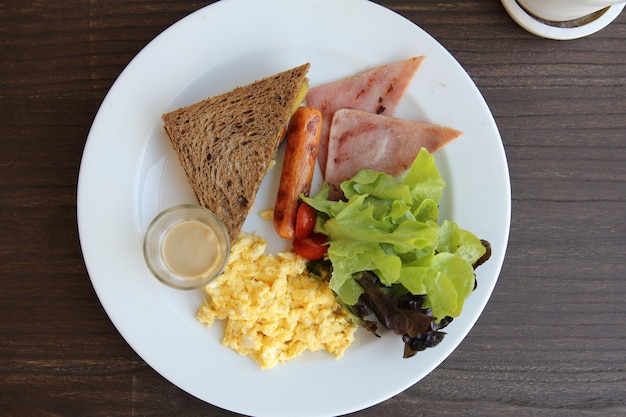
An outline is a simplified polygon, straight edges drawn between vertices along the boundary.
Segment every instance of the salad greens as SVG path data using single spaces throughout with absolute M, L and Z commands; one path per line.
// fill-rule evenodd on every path
M 410 310 L 428 316 L 428 320 L 416 319 L 422 332 L 430 329 L 436 331 L 460 314 L 465 300 L 474 289 L 475 281 L 474 268 L 488 256 L 488 245 L 470 232 L 460 228 L 456 223 L 446 220 L 439 223 L 439 204 L 445 183 L 439 173 L 432 155 L 422 148 L 406 175 L 395 177 L 373 170 L 363 170 L 340 185 L 346 200 L 328 201 L 328 186 L 324 185 L 321 191 L 313 197 L 301 196 L 304 201 L 317 211 L 315 231 L 328 237 L 328 258 L 332 266 L 329 285 L 344 306 L 353 307 L 355 311 L 362 307 L 364 299 L 369 301 L 365 313 L 375 313 L 381 323 L 405 337 L 415 339 L 420 332 L 407 330 L 407 325 L 401 325 L 402 329 L 394 329 L 389 317 L 406 319 L 406 298 L 413 296 Z M 389 313 L 399 307 L 402 312 Z

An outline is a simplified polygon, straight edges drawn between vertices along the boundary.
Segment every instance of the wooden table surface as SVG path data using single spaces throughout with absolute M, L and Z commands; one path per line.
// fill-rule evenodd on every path
M 457 350 L 434 372 L 401 394 L 354 416 L 624 416 L 626 407 L 626 13 L 622 13 L 610 26 L 587 38 L 569 41 L 547 40 L 528 33 L 514 23 L 498 0 L 398 1 L 378 1 L 416 23 L 442 43 L 470 74 L 488 103 L 499 127 L 508 158 L 512 187 L 512 223 L 508 251 L 496 289 L 478 323 Z M 108 89 L 129 61 L 156 35 L 181 18 L 211 2 L 201 1 L 107 0 L 75 0 L 55 1 L 5 0 L 0 6 L 0 416 L 235 416 L 191 396 L 164 379 L 139 358 L 114 328 L 93 290 L 81 253 L 77 228 L 76 191 L 80 159 L 92 121 Z

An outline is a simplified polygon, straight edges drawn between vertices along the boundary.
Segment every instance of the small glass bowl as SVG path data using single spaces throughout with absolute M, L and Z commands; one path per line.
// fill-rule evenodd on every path
M 186 204 L 169 208 L 158 214 L 148 227 L 144 240 L 144 256 L 147 264 L 153 275 L 161 282 L 173 288 L 187 290 L 202 287 L 219 276 L 225 267 L 230 253 L 230 242 L 227 230 L 222 221 L 211 211 L 200 206 Z M 212 230 L 217 238 L 215 248 L 217 252 L 216 260 L 202 275 L 195 277 L 187 277 L 179 274 L 169 268 L 165 260 L 163 249 L 165 238 L 173 227 L 187 221 L 196 221 L 206 226 Z

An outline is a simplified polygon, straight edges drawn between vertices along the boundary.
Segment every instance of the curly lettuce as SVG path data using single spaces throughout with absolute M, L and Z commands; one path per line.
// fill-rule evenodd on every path
M 326 185 L 315 197 L 301 198 L 318 212 L 314 231 L 328 235 L 328 258 L 332 264 L 330 286 L 344 305 L 355 306 L 365 291 L 359 280 L 365 271 L 373 273 L 384 287 L 397 288 L 414 295 L 425 295 L 421 308 L 431 311 L 433 319 L 439 322 L 445 318 L 458 317 L 465 301 L 475 286 L 474 265 L 485 255 L 486 249 L 482 241 L 470 232 L 460 228 L 456 223 L 446 220 L 439 222 L 439 204 L 445 184 L 430 153 L 423 148 L 404 177 L 395 177 L 373 170 L 363 170 L 340 185 L 346 201 L 329 201 Z

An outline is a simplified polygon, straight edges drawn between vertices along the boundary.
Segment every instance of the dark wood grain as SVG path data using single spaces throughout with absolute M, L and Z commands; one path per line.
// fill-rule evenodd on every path
M 626 13 L 597 34 L 574 41 L 550 41 L 527 33 L 509 18 L 499 1 L 469 0 L 465 1 L 379 1 L 419 25 L 445 46 L 473 78 L 489 105 L 500 128 L 510 168 L 513 195 L 511 237 L 500 280 L 486 309 L 467 339 L 437 370 L 405 392 L 353 416 L 626 416 L 626 100 Z M 7 0 L 0 5 L 0 416 L 235 416 L 188 395 L 161 377 L 140 359 L 115 330 L 94 293 L 82 259 L 76 224 L 76 188 L 81 155 L 93 117 L 110 86 L 129 61 L 156 35 L 181 18 L 210 2 L 68 0 L 61 2 Z

